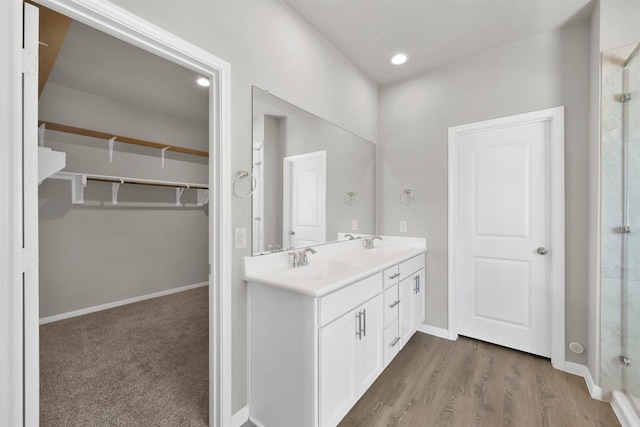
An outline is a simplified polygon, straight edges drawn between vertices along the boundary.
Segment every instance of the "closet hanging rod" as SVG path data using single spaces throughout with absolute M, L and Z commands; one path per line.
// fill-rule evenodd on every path
M 115 183 L 132 184 L 137 185 L 156 186 L 161 187 L 184 188 L 193 189 L 207 189 L 210 187 L 206 186 L 197 184 L 171 183 L 166 183 L 146 181 L 141 181 L 129 179 L 109 178 L 102 178 L 87 176 L 87 180 L 90 181 L 102 182 Z
M 160 149 L 168 148 L 169 151 L 171 151 L 200 156 L 205 157 L 209 157 L 209 153 L 205 151 L 196 150 L 184 147 L 174 145 L 170 145 L 161 143 L 123 136 L 115 134 L 97 131 L 45 121 L 39 121 L 39 126 L 45 124 L 45 129 L 56 131 L 80 135 L 108 140 L 115 137 L 117 142 L 125 143 L 143 146 Z

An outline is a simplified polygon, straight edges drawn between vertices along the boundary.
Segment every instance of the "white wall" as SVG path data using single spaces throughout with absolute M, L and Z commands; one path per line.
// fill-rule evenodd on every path
M 368 140 L 377 141 L 377 87 L 343 56 L 284 3 L 280 1 L 245 2 L 241 1 L 154 1 L 114 0 L 122 7 L 229 62 L 231 66 L 232 96 L 232 159 L 231 170 L 234 175 L 240 170 L 251 170 L 252 117 L 252 85 L 257 86 L 316 115 L 347 129 Z M 233 321 L 232 411 L 237 411 L 247 404 L 247 388 L 246 284 L 241 279 L 242 256 L 250 255 L 250 247 L 245 250 L 233 250 L 233 283 L 232 304 Z M 251 227 L 251 200 L 234 198 L 232 202 L 233 227 Z
M 399 235 L 399 220 L 407 221 L 409 236 L 427 237 L 429 252 L 427 263 L 426 323 L 441 328 L 447 328 L 447 131 L 449 127 L 558 106 L 565 105 L 566 247 L 566 340 L 587 343 L 587 192 L 589 72 L 589 23 L 585 20 L 522 42 L 487 52 L 438 68 L 416 78 L 383 88 L 380 92 L 380 123 L 379 134 L 381 187 L 378 202 L 379 233 Z M 399 192 L 407 187 L 415 191 L 416 201 L 411 205 L 402 205 L 396 199 Z M 568 352 L 568 359 L 580 363 L 586 363 L 586 355 L 577 356 Z

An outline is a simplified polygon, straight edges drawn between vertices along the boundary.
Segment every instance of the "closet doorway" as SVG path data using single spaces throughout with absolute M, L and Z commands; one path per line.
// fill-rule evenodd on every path
M 91 10 L 74 1 L 49 3 L 37 2 L 73 19 L 65 40 L 78 48 L 65 50 L 64 42 L 44 85 L 41 76 L 40 101 L 36 106 L 39 124 L 38 151 L 65 153 L 64 169 L 42 180 L 35 221 L 40 230 L 31 246 L 40 249 L 40 289 L 25 294 L 25 373 L 38 371 L 38 323 L 70 322 L 79 315 L 93 316 L 102 310 L 165 295 L 207 290 L 204 318 L 209 335 L 204 366 L 208 366 L 208 418 L 204 424 L 221 425 L 230 417 L 229 403 L 221 399 L 228 387 L 221 375 L 229 351 L 222 338 L 228 336 L 228 313 L 221 310 L 229 294 L 219 284 L 229 282 L 228 262 L 220 249 L 229 238 L 223 225 L 229 221 L 223 208 L 229 201 L 224 163 L 228 118 L 223 112 L 228 95 L 228 65 L 188 44 L 115 7 L 92 6 Z M 204 95 L 198 106 L 180 105 L 178 93 L 191 91 L 186 85 L 169 90 L 171 73 L 177 78 L 188 76 L 193 87 L 197 76 L 208 78 L 212 86 L 200 89 Z M 40 379 L 25 376 L 25 422 L 37 426 Z M 139 73 L 128 67 L 136 61 L 134 51 L 140 52 L 152 69 Z M 25 202 L 25 230 L 34 218 Z M 90 47 L 94 36 L 114 43 Z M 189 325 L 184 323 L 166 327 L 188 333 Z M 106 338 L 103 331 L 97 334 L 95 344 Z M 26 147 L 34 142 L 25 140 L 25 161 L 29 161 Z M 30 106 L 25 98 L 25 118 Z M 155 75 L 163 84 L 152 83 Z M 100 369 L 87 376 L 100 376 Z M 110 69 L 108 61 L 115 65 L 109 78 Z M 115 45 L 127 45 L 122 51 Z M 93 57 L 85 56 L 93 49 Z

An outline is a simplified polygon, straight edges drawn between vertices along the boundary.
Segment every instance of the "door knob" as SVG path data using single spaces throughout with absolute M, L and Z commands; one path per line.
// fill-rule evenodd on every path
M 290 231 L 289 234 L 291 235 L 295 235 L 295 232 L 294 231 Z
M 544 247 L 540 247 L 537 249 L 537 253 L 541 255 L 543 255 L 547 254 L 548 250 Z

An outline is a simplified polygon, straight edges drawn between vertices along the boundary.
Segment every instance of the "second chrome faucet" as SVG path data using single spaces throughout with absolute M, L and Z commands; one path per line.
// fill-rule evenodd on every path
M 316 251 L 313 249 L 308 247 L 303 249 L 298 252 L 288 252 L 292 257 L 292 267 L 297 267 L 304 266 L 309 264 L 308 253 L 316 254 Z

